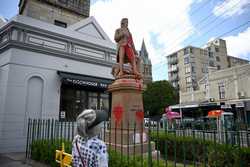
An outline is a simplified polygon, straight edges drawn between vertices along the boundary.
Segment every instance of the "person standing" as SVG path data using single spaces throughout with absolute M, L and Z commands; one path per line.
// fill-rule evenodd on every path
M 96 111 L 91 109 L 87 109 L 80 113 L 76 120 L 77 124 L 77 134 L 74 138 L 72 144 L 72 166 L 75 167 L 108 167 L 108 157 L 107 148 L 105 142 L 101 140 L 98 138 L 98 134 L 100 134 L 101 130 L 101 123 L 106 120 L 107 120 L 108 116 L 107 112 L 101 111 Z

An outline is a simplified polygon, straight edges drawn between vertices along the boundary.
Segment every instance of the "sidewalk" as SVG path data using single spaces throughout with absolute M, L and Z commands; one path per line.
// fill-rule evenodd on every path
M 48 167 L 50 166 L 34 161 L 29 159 L 25 160 L 25 153 L 8 153 L 4 154 L 0 154 L 0 166 L 3 167 Z

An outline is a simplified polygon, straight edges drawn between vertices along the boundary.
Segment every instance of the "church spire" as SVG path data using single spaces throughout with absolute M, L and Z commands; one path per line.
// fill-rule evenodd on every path
M 141 49 L 141 56 L 148 57 L 148 54 L 144 40 L 143 38 Z

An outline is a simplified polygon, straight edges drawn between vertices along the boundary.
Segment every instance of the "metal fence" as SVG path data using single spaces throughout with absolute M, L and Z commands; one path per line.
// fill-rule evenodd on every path
M 121 162 L 126 162 L 130 166 L 225 166 L 229 166 L 239 164 L 235 166 L 250 166 L 250 132 L 248 129 L 220 130 L 222 131 L 204 129 L 200 130 L 195 129 L 193 126 L 189 127 L 169 128 L 157 122 L 150 122 L 144 129 L 144 124 L 143 122 L 139 124 L 127 122 L 121 122 L 120 125 L 111 125 L 111 122 L 105 122 L 102 126 L 101 132 L 99 136 L 103 141 L 105 141 L 109 149 L 109 154 L 118 153 Z M 32 152 L 32 143 L 36 141 L 42 140 L 57 141 L 60 145 L 60 141 L 72 141 L 76 133 L 76 122 L 62 122 L 53 119 L 43 120 L 29 119 L 28 124 L 28 129 L 26 151 L 26 157 L 30 159 Z M 231 156 L 232 156 L 237 157 L 233 161 Z M 249 150 L 244 152 L 244 149 Z

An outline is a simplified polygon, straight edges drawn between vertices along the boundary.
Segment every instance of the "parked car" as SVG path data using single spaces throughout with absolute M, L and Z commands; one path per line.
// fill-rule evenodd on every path
M 150 126 L 153 127 L 157 127 L 157 122 L 155 121 L 150 120 L 150 118 L 144 118 L 144 123 L 145 127 L 149 127 L 149 123 L 150 121 Z
M 216 120 L 208 118 L 209 117 L 201 117 L 197 119 L 193 122 L 193 128 L 197 130 L 215 130 L 216 128 Z

